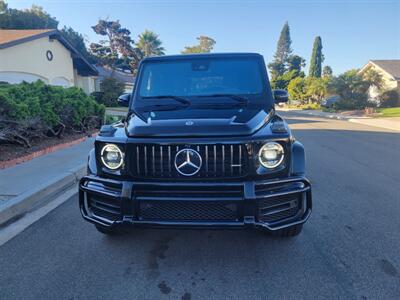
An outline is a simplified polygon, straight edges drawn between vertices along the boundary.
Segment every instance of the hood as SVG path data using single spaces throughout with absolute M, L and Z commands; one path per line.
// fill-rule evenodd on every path
M 269 112 L 259 108 L 226 108 L 222 109 L 188 109 L 169 111 L 156 111 L 143 113 L 141 116 L 146 122 L 137 116 L 132 115 L 128 120 L 127 132 L 128 136 L 133 137 L 192 137 L 229 136 L 242 136 L 251 135 L 260 129 L 264 124 L 268 122 L 273 114 L 273 108 Z

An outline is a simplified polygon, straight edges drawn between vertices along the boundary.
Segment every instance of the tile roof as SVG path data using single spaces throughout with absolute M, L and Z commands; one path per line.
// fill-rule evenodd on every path
M 385 71 L 391 75 L 397 80 L 400 80 L 400 59 L 394 60 L 371 60 L 371 62 L 378 66 Z
M 46 33 L 52 31 L 54 31 L 54 29 L 47 29 L 27 30 L 8 30 L 0 29 L 0 45 L 5 44 L 19 40 L 29 38 Z

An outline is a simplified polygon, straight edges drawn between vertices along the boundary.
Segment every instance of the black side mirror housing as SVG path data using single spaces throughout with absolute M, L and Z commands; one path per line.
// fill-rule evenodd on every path
M 126 93 L 128 94 L 123 94 L 119 96 L 117 101 L 120 106 L 128 107 L 129 105 L 129 103 L 131 98 L 131 94 Z
M 274 100 L 276 104 L 283 103 L 284 103 L 288 102 L 289 96 L 288 92 L 284 90 L 280 89 L 275 89 L 277 90 L 273 90 L 273 94 Z

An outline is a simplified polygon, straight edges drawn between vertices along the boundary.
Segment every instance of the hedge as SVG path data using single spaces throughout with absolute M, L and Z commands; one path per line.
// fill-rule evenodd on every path
M 41 81 L 37 81 L 33 83 L 9 84 L 0 83 L 0 143 L 12 143 L 30 146 L 30 141 L 35 138 L 56 136 L 60 137 L 64 132 L 85 132 L 101 125 L 101 121 L 104 114 L 105 107 L 97 103 L 94 98 L 86 95 L 81 89 L 74 87 L 66 88 L 47 85 Z

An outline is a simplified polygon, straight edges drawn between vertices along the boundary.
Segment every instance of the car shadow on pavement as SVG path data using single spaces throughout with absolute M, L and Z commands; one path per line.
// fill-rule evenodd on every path
M 115 248 L 113 247 L 129 249 L 137 247 L 139 245 L 148 245 L 147 251 L 142 259 L 147 262 L 148 270 L 155 271 L 161 268 L 161 265 L 165 265 L 171 268 L 179 268 L 179 264 L 188 264 L 193 266 L 198 264 L 198 268 L 202 268 L 203 261 L 207 259 L 207 264 L 214 265 L 218 265 L 222 263 L 238 268 L 242 261 L 252 260 L 256 257 L 261 255 L 265 258 L 271 256 L 271 258 L 275 257 L 282 248 L 291 247 L 302 240 L 302 233 L 298 237 L 288 238 L 280 238 L 273 236 L 266 231 L 254 229 L 228 229 L 224 230 L 218 229 L 169 229 L 147 228 L 130 228 L 124 230 L 120 235 L 111 237 L 105 236 L 103 240 L 107 247 Z

